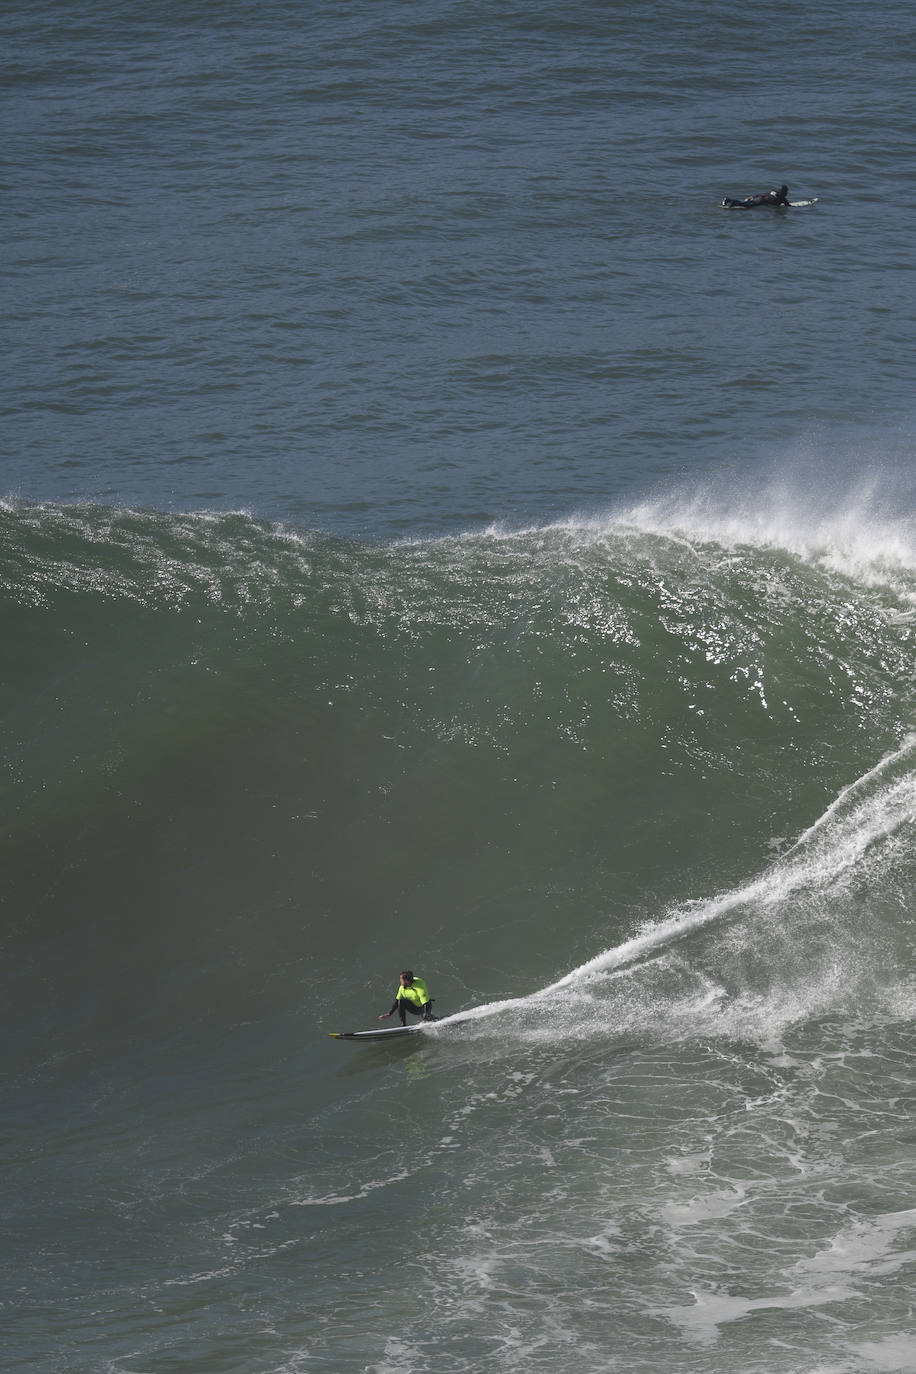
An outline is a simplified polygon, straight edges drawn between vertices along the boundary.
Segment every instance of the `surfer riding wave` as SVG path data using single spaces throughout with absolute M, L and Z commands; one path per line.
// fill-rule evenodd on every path
M 426 1021 L 436 1020 L 432 1013 L 432 1003 L 426 983 L 414 974 L 412 970 L 406 969 L 400 975 L 400 984 L 393 1003 L 388 1012 L 380 1014 L 378 1019 L 387 1019 L 397 1010 L 402 1027 L 406 1025 L 407 1012 Z

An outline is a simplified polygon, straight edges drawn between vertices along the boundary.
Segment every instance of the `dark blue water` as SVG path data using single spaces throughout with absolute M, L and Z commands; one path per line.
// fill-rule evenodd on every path
M 908 120 L 911 28 L 906 6 L 883 5 L 863 31 L 855 6 L 767 6 L 740 17 L 727 5 L 643 5 L 512 6 L 424 5 L 160 7 L 142 20 L 100 4 L 13 8 L 7 22 L 9 73 L 6 107 L 6 350 L 3 484 L 35 499 L 88 499 L 174 509 L 250 507 L 267 516 L 364 535 L 454 529 L 493 519 L 544 519 L 692 473 L 744 467 L 799 446 L 830 454 L 839 445 L 903 463 L 911 451 L 908 291 L 914 174 L 898 143 Z M 819 204 L 799 214 L 723 215 L 718 200 L 782 182 Z
M 914 910 L 916 542 L 912 408 L 913 22 L 908 6 L 687 4 L 237 3 L 218 5 L 9 4 L 4 12 L 3 283 L 0 463 L 3 1159 L 0 1368 L 37 1374 L 491 1374 L 655 1374 L 903 1374 L 912 1367 Z M 360 1049 L 325 1033 L 376 1024 L 406 963 L 428 979 L 445 1025 L 404 1045 Z M 785 183 L 805 207 L 730 213 L 719 202 Z

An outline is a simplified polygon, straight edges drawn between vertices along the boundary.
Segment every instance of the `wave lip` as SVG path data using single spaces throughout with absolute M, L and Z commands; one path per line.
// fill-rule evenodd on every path
M 866 587 L 886 586 L 916 604 L 916 517 L 908 503 L 901 505 L 873 478 L 833 497 L 824 496 L 818 486 L 809 489 L 781 482 L 755 493 L 696 490 L 691 494 L 664 497 L 635 504 L 619 517 L 622 522 L 645 532 L 685 538 L 695 543 L 716 543 L 726 548 L 746 546 L 787 551 L 807 563 L 842 575 Z

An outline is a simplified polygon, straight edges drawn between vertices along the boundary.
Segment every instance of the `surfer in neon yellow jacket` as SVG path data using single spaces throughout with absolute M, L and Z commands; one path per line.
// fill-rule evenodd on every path
M 406 1025 L 407 1012 L 428 1021 L 435 1019 L 432 1013 L 432 1003 L 426 983 L 420 978 L 415 976 L 412 970 L 406 969 L 400 975 L 400 984 L 390 1011 L 379 1015 L 379 1019 L 387 1019 L 397 1010 L 402 1026 Z

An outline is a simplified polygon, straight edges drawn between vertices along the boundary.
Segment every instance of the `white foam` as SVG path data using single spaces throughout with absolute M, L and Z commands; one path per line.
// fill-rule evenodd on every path
M 910 1266 L 916 1258 L 916 1249 L 896 1247 L 898 1233 L 916 1232 L 916 1209 L 912 1208 L 853 1221 L 841 1229 L 826 1248 L 811 1257 L 798 1260 L 792 1272 L 797 1276 L 822 1281 L 835 1279 L 839 1275 L 888 1275 Z
M 743 1319 L 754 1311 L 769 1309 L 791 1310 L 818 1307 L 852 1299 L 858 1296 L 857 1290 L 849 1284 L 831 1284 L 817 1291 L 796 1292 L 791 1294 L 775 1294 L 753 1299 L 732 1295 L 716 1289 L 695 1289 L 694 1294 L 695 1301 L 693 1305 L 667 1307 L 659 1309 L 671 1322 L 679 1327 L 686 1337 L 704 1346 L 713 1345 L 718 1339 L 721 1326 Z
M 747 884 L 697 902 L 686 903 L 660 920 L 647 923 L 629 939 L 598 954 L 540 990 L 527 996 L 496 1001 L 443 1018 L 432 1031 L 456 1021 L 479 1021 L 508 1011 L 532 1011 L 542 1017 L 545 1005 L 561 990 L 587 997 L 590 983 L 616 971 L 630 970 L 661 951 L 668 952 L 687 935 L 742 910 L 762 912 L 782 906 L 802 892 L 811 897 L 840 892 L 847 881 L 862 881 L 870 852 L 916 821 L 916 735 L 910 735 L 899 748 L 840 793 L 817 821 L 802 834 L 789 851 Z M 746 999 L 721 1008 L 722 989 L 707 979 L 695 980 L 689 1003 L 692 1014 L 707 1012 L 706 1022 L 718 1021 L 723 1032 L 746 1030 L 748 1015 L 759 1020 L 759 1009 Z M 821 988 L 806 1002 L 793 987 L 786 988 L 783 1024 L 804 1015 L 806 1008 L 822 1009 L 822 991 L 841 988 L 847 979 L 841 959 L 821 969 Z M 544 1026 L 544 1034 L 554 1033 L 555 1026 Z
M 785 456 L 781 471 L 777 465 L 751 487 L 731 485 L 718 479 L 714 485 L 697 484 L 597 514 L 572 515 L 544 526 L 530 526 L 514 531 L 499 523 L 464 539 L 509 540 L 562 531 L 576 542 L 640 535 L 655 535 L 695 550 L 706 544 L 729 550 L 748 548 L 782 550 L 818 568 L 837 573 L 865 587 L 891 589 L 905 604 L 893 619 L 904 627 L 916 602 L 916 520 L 912 490 L 899 491 L 899 477 L 881 471 L 880 462 L 863 476 L 855 457 L 840 465 L 832 454 L 826 458 L 801 452 Z
M 795 1310 L 816 1308 L 863 1297 L 862 1283 L 878 1275 L 895 1274 L 913 1262 L 914 1250 L 894 1247 L 898 1232 L 911 1230 L 916 1224 L 916 1212 L 912 1209 L 856 1221 L 843 1228 L 825 1249 L 798 1261 L 789 1273 L 793 1284 L 788 1291 L 773 1292 L 754 1298 L 739 1297 L 715 1288 L 694 1290 L 694 1304 L 661 1308 L 662 1313 L 696 1343 L 706 1346 L 716 1343 L 722 1326 L 740 1320 L 752 1312 L 767 1309 Z M 902 1347 L 900 1338 L 895 1337 L 886 1342 L 871 1342 L 856 1348 L 876 1368 L 894 1372 L 912 1368 L 912 1350 L 908 1351 L 909 1363 L 901 1363 Z
M 912 512 L 912 500 L 891 488 L 890 481 L 879 469 L 850 479 L 846 472 L 835 472 L 829 462 L 806 456 L 784 473 L 774 472 L 754 489 L 725 489 L 720 483 L 641 502 L 617 514 L 614 521 L 644 532 L 683 538 L 692 543 L 715 543 L 728 547 L 751 546 L 786 550 L 807 562 L 835 571 L 867 586 L 891 585 L 916 602 L 916 590 L 912 580 L 916 570 L 916 517 Z
M 870 770 L 857 780 L 841 790 L 837 797 L 817 821 L 802 834 L 783 855 L 783 859 L 804 845 L 827 825 L 837 814 L 848 800 L 862 794 L 867 784 L 875 780 L 888 770 L 891 766 L 908 759 L 916 747 L 916 734 L 908 734 L 898 749 L 888 753 Z

